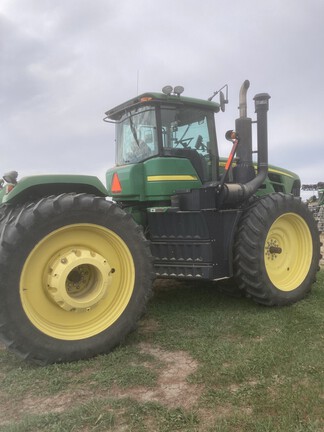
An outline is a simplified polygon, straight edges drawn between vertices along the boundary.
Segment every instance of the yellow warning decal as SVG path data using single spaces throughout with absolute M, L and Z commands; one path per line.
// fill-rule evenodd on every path
M 150 182 L 170 181 L 196 181 L 198 180 L 197 176 L 191 175 L 154 175 L 152 176 L 147 176 L 147 181 Z

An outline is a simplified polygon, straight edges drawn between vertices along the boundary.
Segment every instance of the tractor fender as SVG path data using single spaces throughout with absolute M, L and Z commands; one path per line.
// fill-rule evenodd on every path
M 86 193 L 104 197 L 108 195 L 108 191 L 99 179 L 95 176 L 83 175 L 37 175 L 33 176 L 23 177 L 14 187 L 10 192 L 2 196 L 1 203 L 17 204 L 41 198 L 47 196 L 73 192 L 78 193 Z

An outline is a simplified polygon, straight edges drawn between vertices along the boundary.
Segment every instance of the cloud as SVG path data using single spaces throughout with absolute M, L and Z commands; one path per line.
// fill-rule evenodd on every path
M 113 126 L 101 122 L 106 110 L 134 96 L 137 92 L 158 91 L 166 84 L 185 86 L 185 95 L 206 98 L 227 82 L 230 87 L 230 103 L 225 114 L 217 114 L 218 137 L 223 155 L 229 152 L 228 146 L 223 138 L 225 131 L 233 127 L 237 115 L 238 93 L 241 83 L 248 78 L 251 82 L 249 93 L 249 116 L 254 116 L 253 97 L 255 93 L 267 92 L 271 94 L 269 117 L 269 153 L 276 164 L 300 169 L 310 183 L 319 181 L 321 165 L 314 169 L 314 152 L 318 161 L 323 159 L 323 139 L 319 130 L 324 115 L 322 78 L 324 70 L 324 55 L 321 42 L 324 37 L 322 22 L 324 3 L 320 0 L 297 3 L 293 0 L 265 2 L 254 0 L 225 2 L 212 0 L 201 2 L 190 0 L 145 0 L 116 2 L 111 0 L 72 1 L 5 0 L 0 7 L 0 90 L 1 170 L 18 169 L 22 175 L 40 172 L 81 172 L 95 174 L 114 164 L 114 147 Z

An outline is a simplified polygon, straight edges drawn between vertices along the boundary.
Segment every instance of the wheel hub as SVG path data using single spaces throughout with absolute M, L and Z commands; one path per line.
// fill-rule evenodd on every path
M 55 302 L 58 306 L 67 311 L 82 312 L 89 311 L 99 303 L 107 294 L 109 285 L 111 284 L 113 271 L 105 258 L 99 254 L 85 248 L 80 248 L 74 249 L 69 249 L 62 253 L 52 261 L 48 269 L 47 277 L 47 291 L 51 300 Z
M 267 244 L 265 248 L 265 253 L 268 259 L 268 260 L 272 260 L 276 259 L 278 255 L 282 253 L 282 249 L 279 244 L 279 242 L 275 239 L 271 238 L 267 240 Z

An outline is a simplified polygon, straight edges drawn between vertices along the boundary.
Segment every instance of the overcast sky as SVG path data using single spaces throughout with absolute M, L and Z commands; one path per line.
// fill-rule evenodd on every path
M 324 180 L 324 134 L 321 129 L 324 122 L 324 0 L 51 0 L 0 0 L 0 173 L 15 169 L 22 176 L 45 173 L 80 173 L 98 175 L 103 181 L 105 170 L 115 164 L 114 127 L 102 121 L 106 110 L 142 92 L 159 91 L 166 84 L 185 86 L 185 96 L 206 98 L 225 84 L 229 84 L 229 103 L 225 113 L 216 114 L 218 140 L 222 154 L 226 156 L 230 149 L 224 138 L 225 130 L 233 128 L 235 119 L 238 115 L 238 93 L 243 80 L 250 79 L 248 116 L 254 116 L 253 95 L 265 91 L 271 95 L 269 115 L 269 162 L 299 173 L 303 183 L 316 183 Z

